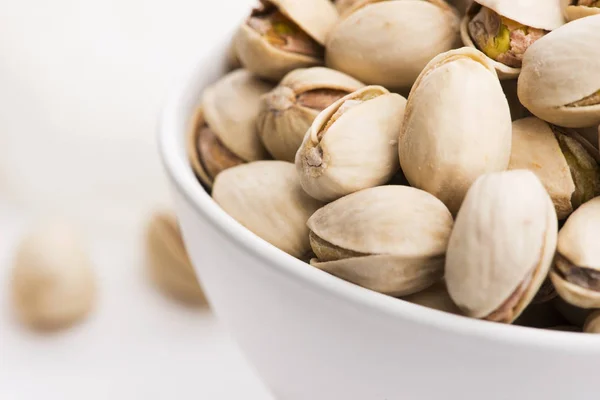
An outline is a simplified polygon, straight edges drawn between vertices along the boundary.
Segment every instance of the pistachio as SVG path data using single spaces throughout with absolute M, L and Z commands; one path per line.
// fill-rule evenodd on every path
M 534 172 L 541 181 L 551 197 L 560 220 L 565 218 L 582 204 L 596 196 L 600 195 L 600 168 L 596 160 L 600 157 L 597 151 L 579 135 L 574 131 L 553 126 L 535 117 L 530 117 L 513 122 L 513 135 L 512 150 L 509 169 L 528 169 Z
M 600 14 L 600 1 L 594 0 L 562 0 L 563 5 L 564 9 L 564 14 L 568 22 L 569 21 L 574 21 L 574 20 L 594 15 Z
M 404 186 L 382 186 L 364 190 L 348 195 L 325 206 L 313 214 L 308 221 L 311 246 L 317 258 L 311 261 L 311 265 L 350 282 L 391 296 L 404 296 L 418 292 L 430 286 L 442 278 L 445 251 L 453 222 L 451 215 L 442 202 L 424 191 Z
M 588 318 L 586 319 L 583 330 L 586 333 L 592 333 L 596 334 L 600 333 L 600 311 L 594 311 L 594 312 L 590 314 Z
M 427 63 L 438 54 L 454 47 L 458 40 L 459 17 L 456 11 L 442 0 L 415 0 L 393 1 L 370 0 L 361 2 L 343 17 L 329 35 L 327 43 L 326 65 L 330 67 L 349 74 L 368 84 L 382 85 L 391 89 L 408 90 Z
M 92 309 L 96 294 L 96 285 L 91 261 L 81 240 L 79 232 L 68 222 L 60 220 L 53 220 L 42 223 L 25 236 L 17 247 L 11 277 L 13 302 L 17 316 L 25 324 L 35 329 L 50 330 L 65 328 L 84 318 Z
M 146 229 L 146 238 L 145 242 L 148 270 L 152 279 L 159 288 L 172 297 L 188 304 L 199 305 L 206 305 L 206 299 L 198 281 L 185 247 L 177 221 L 176 216 L 170 212 L 163 211 L 155 213 L 150 219 Z
M 538 117 L 555 125 L 576 128 L 600 125 L 600 75 L 573 73 L 573 71 L 592 71 L 600 69 L 600 48 L 597 44 L 600 40 L 600 14 L 571 22 L 550 33 L 532 45 L 523 57 L 523 67 L 518 83 L 518 95 L 522 104 Z
M 510 323 L 516 319 L 532 300 L 546 277 L 556 248 L 557 220 L 553 205 L 546 191 L 539 180 L 532 172 L 525 170 L 511 171 L 487 174 L 478 178 L 469 190 L 457 217 L 449 242 L 446 259 L 446 280 L 450 296 L 467 316 L 500 322 Z
M 340 99 L 319 114 L 306 134 L 302 144 L 296 155 L 296 166 L 302 187 L 310 196 L 323 201 L 330 201 L 359 190 L 387 183 L 398 170 L 397 141 L 406 101 L 402 96 L 388 92 L 385 88 L 377 86 L 368 86 Z
M 580 327 L 583 327 L 586 320 L 592 311 L 588 309 L 579 308 L 565 301 L 560 297 L 556 297 L 552 302 L 553 305 L 558 312 L 572 325 Z
M 429 63 L 417 80 L 410 93 L 399 139 L 399 156 L 402 169 L 411 185 L 429 192 L 442 200 L 453 214 L 457 212 L 468 189 L 477 177 L 485 173 L 505 170 L 509 163 L 511 144 L 511 119 L 509 107 L 496 73 L 485 55 L 477 50 L 467 47 L 441 54 Z
M 281 161 L 259 161 L 233 167 L 219 174 L 215 181 L 212 194 L 213 198 L 220 207 L 242 225 L 264 240 L 293 256 L 301 259 L 310 251 L 309 233 L 306 223 L 309 217 L 324 204 L 307 195 L 301 187 L 293 164 Z
M 526 50 L 535 42 L 552 30 L 557 28 L 564 24 L 564 20 L 561 8 L 558 1 L 536 0 L 524 2 L 509 0 L 476 0 L 469 9 L 461 24 L 461 35 L 464 45 L 477 48 L 487 55 L 492 60 L 492 64 L 496 69 L 501 80 L 515 78 L 519 75 L 523 57 Z
M 538 291 L 532 301 L 532 305 L 537 304 L 550 303 L 553 299 L 557 297 L 558 295 L 550 278 L 546 277 Z
M 344 15 L 347 11 L 351 10 L 355 5 L 364 0 L 335 0 L 335 5 L 337 10 L 340 15 Z
M 296 153 L 307 131 L 319 113 L 336 101 L 345 96 L 364 86 L 363 84 L 343 73 L 323 67 L 314 67 L 307 69 L 298 69 L 291 72 L 282 80 L 278 87 L 263 96 L 261 100 L 261 109 L 258 119 L 258 133 L 265 147 L 274 158 L 285 161 L 294 162 Z
M 323 64 L 324 46 L 326 36 L 336 21 L 338 16 L 334 6 L 329 0 L 304 0 L 300 2 L 293 0 L 261 0 L 260 6 L 253 11 L 245 23 L 241 25 L 235 37 L 235 41 L 239 59 L 243 66 L 255 74 L 266 79 L 279 80 L 289 72 L 297 68 L 304 68 Z
M 203 97 L 202 105 L 198 108 L 192 128 L 188 136 L 187 143 L 188 154 L 194 171 L 203 184 L 210 188 L 217 174 L 225 169 L 247 162 L 265 159 L 268 155 L 258 136 L 256 128 L 256 122 L 260 109 L 260 97 L 271 89 L 271 85 L 261 81 L 245 70 L 237 70 L 228 74 L 212 85 L 206 88 Z
M 473 2 L 473 0 L 448 0 L 448 3 L 453 6 L 458 10 L 461 15 L 465 15 L 467 11 Z
M 600 249 L 597 245 L 597 239 L 600 232 L 600 196 L 584 204 L 571 215 L 561 229 L 558 236 L 558 245 L 555 263 L 550 275 L 558 293 L 565 301 L 582 308 L 600 308 Z
M 426 307 L 454 314 L 461 314 L 460 310 L 452 300 L 447 290 L 446 283 L 442 280 L 427 288 L 418 292 L 402 298 L 403 300 Z

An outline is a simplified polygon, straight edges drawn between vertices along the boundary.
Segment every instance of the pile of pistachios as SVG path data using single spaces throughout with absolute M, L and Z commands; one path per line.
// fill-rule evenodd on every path
M 315 268 L 362 287 L 431 308 L 485 320 L 558 330 L 600 332 L 600 230 L 600 155 L 598 148 L 600 115 L 600 0 L 484 0 L 447 2 L 443 0 L 262 0 L 239 27 L 230 50 L 231 72 L 205 89 L 187 140 L 190 163 L 201 184 L 225 212 L 262 239 Z

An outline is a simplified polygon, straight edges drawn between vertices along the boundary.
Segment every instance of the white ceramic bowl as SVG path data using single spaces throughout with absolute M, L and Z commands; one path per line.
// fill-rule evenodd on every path
M 160 144 L 164 164 L 171 181 L 176 207 L 189 253 L 215 311 L 278 400 L 406 400 L 449 399 L 505 400 L 598 399 L 598 372 L 600 368 L 600 336 L 538 330 L 475 320 L 431 310 L 367 290 L 340 280 L 299 261 L 265 242 L 241 226 L 217 206 L 197 182 L 186 157 L 184 138 L 203 88 L 223 74 L 223 62 L 229 37 L 223 37 L 213 49 L 206 52 L 194 72 L 174 93 L 165 109 L 161 125 Z

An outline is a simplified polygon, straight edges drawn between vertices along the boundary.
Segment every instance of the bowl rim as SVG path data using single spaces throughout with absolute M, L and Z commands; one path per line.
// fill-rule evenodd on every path
M 579 353 L 594 356 L 600 355 L 600 338 L 595 335 L 523 327 L 479 320 L 432 309 L 378 293 L 347 282 L 316 269 L 278 249 L 250 232 L 222 210 L 198 182 L 187 159 L 185 148 L 185 139 L 193 111 L 186 111 L 192 103 L 196 104 L 200 94 L 192 88 L 200 86 L 201 77 L 212 73 L 216 76 L 224 70 L 223 65 L 213 61 L 224 57 L 230 38 L 214 45 L 205 52 L 169 95 L 160 118 L 158 130 L 159 150 L 164 169 L 172 183 L 172 188 L 178 191 L 200 216 L 247 253 L 261 261 L 263 267 L 270 269 L 272 273 L 281 274 L 310 288 L 343 301 L 355 307 L 394 318 L 400 318 L 438 330 L 468 337 L 476 337 L 493 342 L 551 350 L 555 352 Z

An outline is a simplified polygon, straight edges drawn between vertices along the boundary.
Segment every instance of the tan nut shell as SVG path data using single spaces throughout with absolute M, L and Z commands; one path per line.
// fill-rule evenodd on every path
M 557 220 L 553 205 L 542 184 L 532 172 L 524 170 L 488 174 L 481 177 L 473 184 L 456 219 L 455 226 L 449 241 L 446 259 L 446 281 L 451 297 L 466 315 L 477 318 L 485 318 L 498 309 L 520 286 L 527 275 L 533 272 L 531 282 L 515 308 L 513 318 L 517 317 L 532 300 L 545 278 L 553 258 L 556 246 Z
M 36 329 L 51 330 L 67 327 L 84 318 L 93 308 L 97 290 L 91 260 L 80 238 L 80 233 L 67 222 L 59 220 L 45 222 L 28 233 L 17 247 L 11 277 L 11 291 L 16 314 L 23 323 Z
M 219 174 L 215 181 L 212 194 L 214 200 L 232 217 L 255 234 L 273 245 L 297 258 L 303 257 L 310 249 L 308 237 L 309 233 L 306 223 L 309 217 L 324 204 L 313 199 L 304 192 L 300 186 L 294 164 L 280 161 L 259 161 L 227 169 Z
M 244 161 L 252 161 L 265 159 L 268 155 L 257 134 L 256 127 L 256 122 L 260 109 L 260 97 L 272 89 L 271 85 L 256 78 L 247 70 L 240 69 L 226 75 L 218 81 L 205 89 L 202 100 L 203 114 L 207 123 L 225 146 Z
M 569 167 L 553 131 L 549 124 L 535 117 L 530 117 L 513 122 L 513 132 L 512 149 L 509 170 L 522 169 L 528 169 L 535 173 L 550 195 L 557 211 L 558 219 L 562 220 L 568 216 L 573 210 L 571 199 L 572 195 L 575 190 L 575 184 Z
M 600 247 L 597 240 L 600 236 L 600 196 L 580 206 L 573 212 L 559 232 L 557 252 L 574 265 L 600 271 Z M 595 291 L 576 285 L 565 280 L 553 270 L 550 275 L 558 293 L 565 301 L 582 308 L 600 308 L 600 292 Z
M 302 187 L 310 196 L 323 201 L 331 201 L 359 190 L 387 183 L 398 170 L 397 139 L 402 121 L 406 100 L 400 95 L 388 92 L 385 88 L 378 86 L 367 86 L 341 99 L 321 112 L 310 127 L 296 156 L 296 166 Z M 379 96 L 349 109 L 334 122 L 319 141 L 318 134 L 345 101 L 355 99 L 368 92 L 380 93 Z M 315 152 L 321 152 L 322 164 L 318 166 L 311 166 L 311 155 Z
M 193 170 L 196 175 L 203 184 L 210 189 L 212 188 L 213 180 L 205 169 L 199 155 L 197 143 L 201 129 L 205 123 L 204 113 L 203 112 L 202 107 L 198 107 L 192 120 L 191 126 L 186 137 L 186 145 L 187 155 Z
M 451 215 L 443 203 L 426 192 L 406 186 L 381 186 L 360 191 L 344 197 L 327 205 L 319 210 L 309 219 L 307 224 L 311 231 L 328 244 L 365 255 L 325 262 L 312 261 L 311 265 L 366 288 L 394 296 L 402 296 L 417 292 L 430 286 L 442 277 L 445 251 L 453 222 Z M 321 256 L 322 248 L 312 245 L 317 258 Z
M 236 34 L 234 40 L 238 55 L 242 65 L 257 75 L 266 79 L 278 81 L 291 71 L 295 69 L 315 66 L 324 64 L 322 59 L 281 50 L 267 42 L 261 35 L 245 23 L 243 23 Z M 274 0 L 266 2 L 273 4 L 285 15 L 316 41 L 323 45 L 329 32 L 337 21 L 338 15 L 336 10 L 329 0 Z
M 436 283 L 430 287 L 424 290 L 402 298 L 403 300 L 426 307 L 454 314 L 461 314 L 460 310 L 452 300 L 447 290 L 445 282 L 443 280 Z
M 376 84 L 395 89 L 409 89 L 425 65 L 438 54 L 454 47 L 458 40 L 459 18 L 455 10 L 443 2 L 432 2 L 420 0 L 380 1 L 365 6 L 344 17 L 335 27 L 329 36 L 326 48 L 326 65 L 351 75 L 368 84 Z
M 562 5 L 563 9 L 564 15 L 567 21 L 573 21 L 582 18 L 595 15 L 600 14 L 600 8 L 596 7 L 592 7 L 576 5 L 572 5 L 573 0 L 561 0 Z
M 529 109 L 532 113 L 540 118 L 556 125 L 575 128 L 600 125 L 600 104 L 580 107 L 567 107 L 567 105 L 592 95 L 600 90 L 600 73 L 576 73 L 572 71 L 600 71 L 600 14 L 571 22 L 539 39 L 527 51 L 524 56 L 522 70 L 518 84 L 518 93 L 521 103 Z
M 587 319 L 584 325 L 583 331 L 586 333 L 592 333 L 596 334 L 600 333 L 600 311 L 596 311 L 592 313 L 591 313 Z
M 271 155 L 276 159 L 285 161 L 294 162 L 296 153 L 301 144 L 306 133 L 319 113 L 317 110 L 303 106 L 297 103 L 297 95 L 319 89 L 329 89 L 340 90 L 351 93 L 364 86 L 361 82 L 341 72 L 322 67 L 314 67 L 312 68 L 295 70 L 286 75 L 279 85 L 261 98 L 261 109 L 257 123 L 259 135 L 263 143 Z
M 335 5 L 337 10 L 341 17 L 343 15 L 358 3 L 364 0 L 335 0 Z
M 148 222 L 145 241 L 148 270 L 151 277 L 159 288 L 169 295 L 186 303 L 197 305 L 206 305 L 206 299 L 198 281 L 185 247 L 175 215 L 170 212 L 156 212 Z
M 494 70 L 485 55 L 477 50 L 465 47 L 442 54 L 433 59 L 422 72 L 412 89 L 409 96 L 399 141 L 399 153 L 402 170 L 412 186 L 426 190 L 442 200 L 453 214 L 457 212 L 468 189 L 477 177 L 485 173 L 506 170 L 509 161 L 511 146 L 511 118 L 508 104 Z

